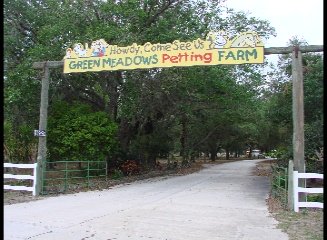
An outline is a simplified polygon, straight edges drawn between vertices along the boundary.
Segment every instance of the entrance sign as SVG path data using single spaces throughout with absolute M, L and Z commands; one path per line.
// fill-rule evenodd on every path
M 218 32 L 210 32 L 207 36 L 205 40 L 199 38 L 189 42 L 184 42 L 176 40 L 171 43 L 159 43 L 153 44 L 148 42 L 143 45 L 139 45 L 135 43 L 129 46 L 123 47 L 115 45 L 110 45 L 103 39 L 93 41 L 89 48 L 86 42 L 85 47 L 80 43 L 75 44 L 72 48 L 67 48 L 64 60 L 64 73 L 107 71 L 137 69 L 159 68 L 185 66 L 204 66 L 226 64 L 259 64 L 264 62 L 264 46 L 259 36 L 254 32 L 245 32 L 231 39 L 228 36 L 224 31 Z

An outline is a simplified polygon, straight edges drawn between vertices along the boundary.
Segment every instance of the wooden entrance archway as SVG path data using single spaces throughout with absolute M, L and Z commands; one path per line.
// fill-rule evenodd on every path
M 304 147 L 304 114 L 303 76 L 302 53 L 311 52 L 323 52 L 323 45 L 310 45 L 308 46 L 278 47 L 264 48 L 264 55 L 279 54 L 287 54 L 292 53 L 292 79 L 293 83 L 292 92 L 293 132 L 293 149 L 294 169 L 301 173 L 305 172 Z M 32 67 L 35 69 L 43 70 L 41 93 L 40 111 L 39 130 L 43 130 L 46 131 L 47 127 L 48 103 L 49 80 L 50 76 L 50 69 L 64 67 L 64 61 L 47 61 L 45 62 L 35 62 Z M 37 197 L 41 193 L 42 173 L 46 157 L 46 134 L 43 136 L 39 136 L 37 163 L 38 163 L 36 187 L 36 193 Z M 304 182 L 300 182 L 300 186 L 304 186 Z

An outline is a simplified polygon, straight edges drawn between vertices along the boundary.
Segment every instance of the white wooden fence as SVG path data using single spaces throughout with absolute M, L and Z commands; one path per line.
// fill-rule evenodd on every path
M 31 164 L 20 164 L 4 163 L 4 168 L 16 168 L 29 169 L 33 169 L 33 176 L 31 175 L 20 175 L 8 174 L 4 174 L 4 179 L 20 179 L 29 180 L 27 179 L 33 180 L 33 186 L 31 187 L 24 186 L 20 186 L 4 185 L 4 189 L 15 190 L 32 191 L 33 196 L 35 196 L 36 175 L 37 163 Z
M 299 187 L 298 184 L 298 179 L 301 178 L 314 178 L 323 179 L 323 174 L 311 173 L 300 173 L 297 171 L 293 171 L 293 181 L 294 185 L 293 185 L 294 205 L 294 210 L 295 212 L 299 212 L 299 207 L 304 207 L 323 208 L 323 203 L 319 202 L 299 202 L 299 192 L 310 193 L 323 193 L 323 188 L 307 188 Z

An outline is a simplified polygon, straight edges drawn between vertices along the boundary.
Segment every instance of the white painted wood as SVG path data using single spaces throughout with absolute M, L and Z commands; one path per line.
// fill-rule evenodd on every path
M 37 163 L 31 164 L 16 164 L 8 163 L 4 163 L 4 167 L 6 168 L 7 167 L 19 168 L 30 169 L 35 167 Z
M 311 193 L 323 193 L 323 188 L 304 188 L 298 187 L 297 190 L 298 192 Z
M 299 207 L 312 207 L 319 208 L 323 208 L 323 203 L 317 202 L 299 202 Z
M 33 180 L 35 179 L 34 176 L 28 175 L 18 175 L 8 174 L 4 174 L 4 178 L 11 179 L 28 179 Z
M 37 163 L 31 164 L 20 164 L 4 163 L 4 168 L 16 168 L 29 169 L 33 169 L 33 175 L 20 175 L 8 174 L 4 174 L 4 178 L 7 179 L 18 179 L 29 180 L 33 180 L 33 186 L 31 187 L 24 186 L 20 186 L 4 185 L 4 189 L 11 190 L 16 190 L 31 191 L 34 197 L 36 193 L 35 189 L 36 181 L 37 170 L 36 172 L 37 167 Z
M 323 188 L 307 188 L 299 187 L 298 184 L 298 179 L 301 178 L 316 178 L 323 179 L 323 174 L 311 173 L 299 173 L 298 171 L 294 171 L 293 174 L 293 179 L 294 187 L 293 185 L 294 205 L 294 210 L 295 212 L 299 212 L 299 208 L 302 207 L 306 207 L 323 208 L 323 203 L 319 202 L 299 202 L 299 192 L 310 193 L 323 193 Z
M 22 190 L 29 191 L 33 191 L 33 187 L 22 186 L 18 186 L 4 185 L 4 189 L 13 190 Z
M 314 178 L 323 179 L 323 174 L 311 173 L 298 173 L 298 178 Z
M 288 194 L 288 209 L 293 210 L 294 206 L 294 199 L 293 192 L 294 194 L 293 187 L 293 175 L 294 167 L 293 160 L 289 160 L 288 175 Z
M 293 192 L 294 200 L 294 210 L 295 212 L 299 212 L 299 206 L 298 202 L 299 203 L 298 199 L 299 197 L 297 189 L 298 187 L 298 171 L 293 171 L 293 184 L 294 182 L 293 188 L 294 194 Z

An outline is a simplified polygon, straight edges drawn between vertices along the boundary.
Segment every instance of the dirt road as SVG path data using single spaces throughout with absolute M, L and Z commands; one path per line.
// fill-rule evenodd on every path
M 276 228 L 277 223 L 269 214 L 265 200 L 269 191 L 269 183 L 267 177 L 261 176 L 255 176 L 251 174 L 255 165 L 259 160 L 247 160 L 217 165 L 207 165 L 205 169 L 189 175 L 172 177 L 163 177 L 141 181 L 114 187 L 108 190 L 87 192 L 43 199 L 41 200 L 4 206 L 4 240 L 28 239 L 35 240 L 56 240 L 60 239 L 79 240 L 93 239 L 98 240 L 141 240 L 145 239 L 160 240 L 260 240 L 288 240 L 287 235 Z

